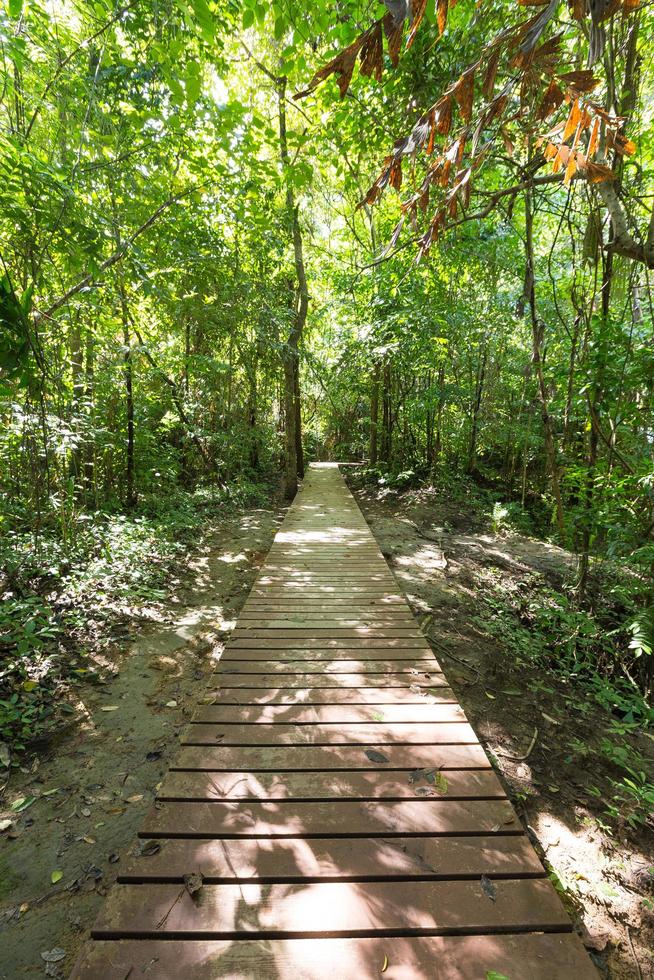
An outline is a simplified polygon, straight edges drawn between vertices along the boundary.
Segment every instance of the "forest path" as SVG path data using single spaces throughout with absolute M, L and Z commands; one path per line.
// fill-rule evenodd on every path
M 215 681 L 181 740 L 182 748 L 141 831 L 141 853 L 122 869 L 72 975 L 77 980 L 117 980 L 136 975 L 194 980 L 224 976 L 262 978 L 479 978 L 494 973 L 510 977 L 590 979 L 597 976 L 475 735 L 462 712 L 337 467 L 316 464 L 287 515 L 217 667 Z

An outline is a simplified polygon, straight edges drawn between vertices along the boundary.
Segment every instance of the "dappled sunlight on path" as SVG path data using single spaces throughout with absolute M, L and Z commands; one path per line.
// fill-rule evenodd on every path
M 116 980 L 154 968 L 154 976 L 285 978 L 384 977 L 405 978 L 479 978 L 492 971 L 514 978 L 594 977 L 594 971 L 495 774 L 336 467 L 314 467 L 277 536 L 215 670 L 215 681 L 181 737 L 181 753 L 159 787 L 158 799 L 142 827 L 140 853 L 124 867 L 77 966 L 74 980 Z

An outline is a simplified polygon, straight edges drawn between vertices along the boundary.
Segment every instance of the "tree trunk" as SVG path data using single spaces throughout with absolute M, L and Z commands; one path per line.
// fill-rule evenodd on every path
M 387 358 L 383 365 L 382 376 L 382 423 L 381 446 L 381 458 L 389 467 L 391 463 L 392 445 L 392 428 L 393 424 L 392 413 L 392 379 L 390 362 Z
M 86 330 L 85 351 L 85 408 L 87 415 L 87 424 L 90 430 L 94 421 L 95 408 L 94 403 L 95 371 L 95 337 L 90 327 Z M 96 504 L 96 478 L 95 463 L 96 445 L 95 438 L 91 436 L 89 431 L 89 437 L 86 442 L 84 458 L 84 491 L 87 499 L 94 507 Z
M 291 323 L 283 356 L 284 376 L 285 444 L 285 495 L 288 500 L 292 500 L 297 491 L 298 477 L 304 474 L 301 425 L 301 399 L 299 377 L 299 345 L 306 321 L 309 296 L 304 262 L 303 243 L 298 211 L 294 198 L 291 176 L 291 167 L 288 149 L 285 106 L 287 79 L 283 76 L 276 79 L 278 106 L 279 137 L 280 159 L 286 186 L 286 218 L 292 239 L 296 282 L 291 313 Z
M 126 483 L 125 492 L 125 504 L 127 508 L 132 508 L 136 503 L 135 476 L 135 436 L 134 415 L 133 366 L 130 331 L 130 317 L 122 269 L 117 274 L 117 287 L 122 321 L 124 350 L 123 357 L 123 374 L 125 386 L 125 409 L 127 436 L 125 476 Z M 112 211 L 116 251 L 121 252 L 122 244 L 115 194 L 112 186 L 111 195 Z
M 553 427 L 549 407 L 549 401 L 543 367 L 542 350 L 544 335 L 544 324 L 538 319 L 536 302 L 533 239 L 533 211 L 532 192 L 529 188 L 525 193 L 525 255 L 526 259 L 525 290 L 529 307 L 532 332 L 532 361 L 537 382 L 544 436 L 547 463 L 555 505 L 555 517 L 559 538 L 563 540 L 565 532 L 565 521 Z
M 377 463 L 378 459 L 378 434 L 379 412 L 379 396 L 380 376 L 381 370 L 380 363 L 377 359 L 374 364 L 371 386 L 370 403 L 370 420 L 369 449 L 370 465 L 374 467 Z
M 467 470 L 471 474 L 476 468 L 476 456 L 478 429 L 478 423 L 484 387 L 487 361 L 487 344 L 485 340 L 481 361 L 477 373 L 474 398 L 472 408 L 472 421 L 469 445 Z
M 135 485 L 135 435 L 133 381 L 133 364 L 130 333 L 129 328 L 129 313 L 125 291 L 124 284 L 120 278 L 119 283 L 119 290 L 123 328 L 124 356 L 125 404 L 127 432 L 126 461 L 126 486 L 125 503 L 128 508 L 135 506 L 137 499 Z
M 436 429 L 435 433 L 433 457 L 432 465 L 438 464 L 442 451 L 442 422 L 445 403 L 445 365 L 441 364 L 438 374 L 439 396 L 436 417 Z
M 81 470 L 83 430 L 82 409 L 84 390 L 82 338 L 78 312 L 72 324 L 69 340 L 72 392 L 71 415 L 71 426 L 77 433 L 78 438 L 71 452 L 69 467 L 69 475 L 74 480 L 76 493 L 79 493 L 79 481 Z
M 305 474 L 302 437 L 301 399 L 300 380 L 300 374 L 299 355 L 294 358 L 294 400 L 295 422 L 295 439 L 296 455 L 297 475 L 299 479 L 303 479 Z

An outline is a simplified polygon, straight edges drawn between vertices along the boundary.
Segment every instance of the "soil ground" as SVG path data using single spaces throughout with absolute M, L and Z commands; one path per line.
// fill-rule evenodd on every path
M 356 475 L 349 475 L 351 487 L 394 574 L 410 602 L 470 720 L 492 758 L 591 955 L 601 974 L 614 980 L 640 980 L 654 976 L 654 823 L 633 830 L 611 822 L 606 813 L 606 802 L 620 773 L 599 751 L 604 737 L 615 738 L 614 717 L 594 703 L 587 693 L 553 671 L 529 665 L 518 651 L 497 643 L 479 627 L 480 606 L 500 577 L 502 588 L 509 592 L 534 572 L 555 589 L 575 572 L 575 556 L 550 544 L 514 534 L 493 535 L 477 509 L 434 489 L 398 493 L 357 487 Z M 633 751 L 652 759 L 652 737 L 639 731 L 626 737 Z
M 169 602 L 149 612 L 156 620 L 126 646 L 117 644 L 111 657 L 104 654 L 98 668 L 106 680 L 102 685 L 80 687 L 75 720 L 59 739 L 12 773 L 9 784 L 0 789 L 0 820 L 12 819 L 11 828 L 0 837 L 0 979 L 66 977 L 127 852 L 136 846 L 136 833 L 151 805 L 157 785 L 177 750 L 177 735 L 209 682 L 209 673 L 236 618 L 283 515 L 277 510 L 256 509 L 230 514 L 209 529 Z M 22 797 L 37 797 L 34 803 L 17 815 L 9 805 Z

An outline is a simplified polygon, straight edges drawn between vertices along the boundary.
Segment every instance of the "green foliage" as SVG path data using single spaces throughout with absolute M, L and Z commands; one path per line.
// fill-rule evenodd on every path
M 625 745 L 604 739 L 601 748 L 602 754 L 624 773 L 621 778 L 612 780 L 615 792 L 607 807 L 607 814 L 620 825 L 627 824 L 633 828 L 646 825 L 651 821 L 654 810 L 654 785 L 648 777 L 644 767 L 644 760 Z
M 499 578 L 494 583 L 493 591 L 484 593 L 485 613 L 474 620 L 478 626 L 512 652 L 519 661 L 541 664 L 584 686 L 600 706 L 620 716 L 623 725 L 648 725 L 654 723 L 654 711 L 630 678 L 634 668 L 634 656 L 624 637 L 618 646 L 600 616 L 578 607 L 572 597 L 548 587 L 540 576 L 526 576 L 516 592 L 508 592 Z M 606 617 L 608 611 L 603 609 L 599 612 Z
M 61 698 L 65 686 L 96 679 L 88 657 L 88 644 L 100 649 L 110 643 L 113 631 L 128 618 L 138 619 L 143 609 L 166 598 L 171 574 L 179 568 L 208 525 L 229 508 L 267 505 L 275 489 L 270 484 L 236 481 L 228 491 L 207 487 L 192 494 L 178 490 L 165 496 L 145 496 L 137 513 L 82 512 L 76 515 L 75 530 L 65 542 L 55 531 L 40 537 L 36 548 L 32 534 L 14 532 L 1 539 L 0 565 L 5 571 L 0 607 L 0 739 L 20 749 L 51 731 L 60 711 L 69 710 Z
M 420 162 L 375 205 L 358 207 L 388 152 L 503 27 L 522 18 L 520 6 L 457 4 L 438 41 L 434 3 L 396 70 L 355 75 L 350 97 L 341 101 L 333 78 L 300 103 L 289 97 L 358 35 L 372 12 L 358 0 L 311 6 L 290 2 L 180 0 L 168 5 L 131 4 L 117 14 L 109 5 L 10 1 L 0 12 L 0 252 L 0 548 L 6 565 L 3 663 L 16 738 L 23 712 L 33 735 L 60 678 L 86 669 L 76 644 L 94 592 L 105 602 L 151 601 L 163 593 L 166 568 L 202 525 L 202 516 L 227 501 L 266 501 L 261 485 L 280 469 L 285 434 L 284 369 L 298 297 L 292 215 L 297 211 L 310 297 L 309 316 L 299 348 L 302 417 L 307 455 L 363 461 L 363 478 L 392 493 L 444 486 L 457 504 L 488 514 L 493 530 L 553 538 L 579 556 L 579 579 L 558 593 L 532 582 L 519 597 L 495 596 L 483 618 L 487 628 L 531 661 L 556 664 L 622 719 L 647 720 L 654 679 L 654 528 L 652 296 L 645 262 L 620 253 L 598 188 L 580 179 L 563 188 L 535 144 L 550 123 L 534 117 L 530 100 L 511 89 L 503 126 L 482 125 L 470 201 L 463 185 L 448 203 L 458 222 L 419 265 L 413 262 L 413 243 L 392 236 L 400 208 L 420 185 Z M 640 131 L 636 156 L 617 163 L 618 197 L 627 210 L 627 233 L 649 216 L 654 144 L 646 128 L 653 89 L 652 10 L 644 5 L 637 16 L 612 20 L 611 59 L 598 65 L 595 99 L 625 113 L 629 133 Z M 562 4 L 546 30 L 561 33 L 560 63 L 581 58 L 587 42 Z M 424 215 L 466 174 L 456 153 L 448 179 L 431 188 Z M 516 73 L 504 48 L 497 84 Z M 288 158 L 283 164 L 279 110 L 284 107 Z M 399 231 L 421 229 L 422 210 Z M 533 255 L 526 252 L 528 222 L 532 221 Z M 449 135 L 440 132 L 435 152 L 445 151 Z M 481 79 L 476 77 L 474 106 L 480 105 Z M 630 82 L 629 51 L 639 69 Z M 289 98 L 278 102 L 281 76 Z

